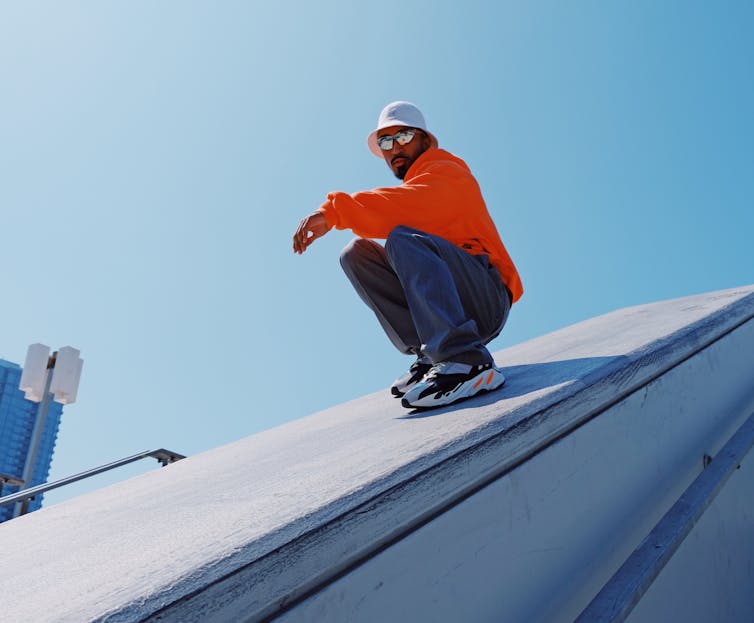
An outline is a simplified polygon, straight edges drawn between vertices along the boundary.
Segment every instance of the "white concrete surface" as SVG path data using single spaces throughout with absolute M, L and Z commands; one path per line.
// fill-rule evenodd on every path
M 565 329 L 495 354 L 509 381 L 501 391 L 454 407 L 415 415 L 407 414 L 386 390 L 179 462 L 160 470 L 0 525 L 0 550 L 3 554 L 0 583 L 11 598 L 4 603 L 4 620 L 15 621 L 181 621 L 242 621 L 271 616 L 312 589 L 323 595 L 351 565 L 380 558 L 374 553 L 395 541 L 384 553 L 462 506 L 468 501 L 509 472 L 515 486 L 527 492 L 531 483 L 519 481 L 510 469 L 563 444 L 548 445 L 598 413 L 642 395 L 633 391 L 655 382 L 662 386 L 664 374 L 754 318 L 754 286 L 621 310 Z M 739 342 L 733 338 L 733 349 L 699 364 L 715 382 L 713 397 L 721 398 L 716 370 Z M 559 523 L 555 510 L 549 511 L 544 526 Z M 724 419 L 713 426 L 718 433 L 732 423 Z M 750 342 L 738 357 L 750 362 Z M 581 428 L 599 426 L 600 416 Z M 654 443 L 645 431 L 643 443 Z M 686 459 L 676 458 L 674 470 Z
M 713 456 L 754 409 L 754 387 L 751 374 L 754 343 L 754 319 L 599 414 L 593 419 L 406 536 L 275 620 L 281 623 L 408 621 L 416 622 L 571 623 L 702 469 L 704 454 Z M 635 618 L 635 621 L 682 621 L 686 618 Z M 754 551 L 750 549 L 741 566 L 754 561 Z M 714 375 L 715 392 L 703 383 Z M 738 590 L 738 602 L 750 596 Z M 681 592 L 663 598 L 672 603 Z M 746 507 L 754 512 L 754 497 Z M 683 586 L 683 569 L 677 584 Z

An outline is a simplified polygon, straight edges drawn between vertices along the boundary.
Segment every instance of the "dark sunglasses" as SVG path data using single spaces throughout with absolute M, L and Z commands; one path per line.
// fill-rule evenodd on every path
M 410 143 L 419 131 L 412 129 L 401 129 L 393 135 L 384 135 L 377 138 L 377 145 L 384 151 L 388 151 L 394 148 L 393 147 L 394 141 L 402 146 Z

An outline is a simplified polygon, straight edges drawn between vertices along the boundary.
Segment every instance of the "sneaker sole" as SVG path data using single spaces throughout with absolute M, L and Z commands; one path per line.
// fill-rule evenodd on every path
M 444 395 L 439 398 L 434 398 L 434 395 L 427 396 L 421 399 L 411 402 L 407 398 L 403 397 L 401 403 L 404 408 L 411 408 L 426 409 L 450 405 L 466 399 L 499 389 L 505 384 L 505 378 L 501 372 L 496 369 L 491 370 L 486 370 L 464 383 L 449 395 Z M 486 382 L 485 380 L 492 371 L 492 376 Z

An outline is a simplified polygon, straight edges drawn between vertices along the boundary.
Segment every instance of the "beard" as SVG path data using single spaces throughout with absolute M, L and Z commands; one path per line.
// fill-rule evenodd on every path
M 401 180 L 404 180 L 405 176 L 407 173 L 412 163 L 413 162 L 405 158 L 399 166 L 391 166 L 391 169 L 396 177 Z

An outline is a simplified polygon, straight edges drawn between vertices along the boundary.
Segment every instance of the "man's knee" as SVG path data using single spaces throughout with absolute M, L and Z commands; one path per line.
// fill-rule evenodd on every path
M 413 239 L 416 235 L 426 235 L 425 233 L 416 229 L 406 226 L 400 225 L 391 230 L 386 239 L 386 245 L 396 242 L 396 241 L 409 240 Z
M 374 255 L 374 242 L 370 240 L 362 238 L 353 238 L 343 249 L 340 254 L 340 264 L 346 270 L 351 267 L 360 263 Z
M 412 245 L 419 243 L 423 243 L 428 235 L 423 232 L 407 226 L 399 225 L 392 230 L 386 238 L 385 247 L 388 256 L 392 256 L 393 253 L 407 244 Z

